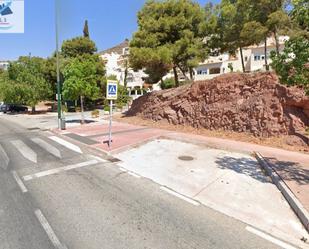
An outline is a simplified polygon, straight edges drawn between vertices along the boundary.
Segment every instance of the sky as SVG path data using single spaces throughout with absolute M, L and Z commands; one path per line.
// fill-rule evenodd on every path
M 82 35 L 83 26 L 86 19 L 88 20 L 91 39 L 95 41 L 99 51 L 112 47 L 120 43 L 127 38 L 130 38 L 137 28 L 137 21 L 136 14 L 142 7 L 146 0 L 93 0 L 89 1 L 85 0 L 59 0 L 59 31 L 60 41 Z M 0 33 L 0 41 L 1 45 L 0 54 L 0 60 L 13 60 L 22 55 L 28 55 L 44 57 L 50 56 L 55 49 L 55 0 L 25 0 L 25 32 L 22 34 L 4 34 Z M 211 0 L 195 0 L 203 6 Z

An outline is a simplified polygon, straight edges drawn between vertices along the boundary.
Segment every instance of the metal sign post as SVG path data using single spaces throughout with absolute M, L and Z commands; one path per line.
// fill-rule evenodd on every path
M 113 108 L 113 100 L 110 100 L 110 115 L 109 130 L 109 139 L 108 146 L 111 147 L 112 139 L 112 124 Z
M 110 101 L 110 106 L 109 111 L 110 115 L 109 130 L 109 134 L 108 145 L 110 149 L 112 142 L 112 126 L 113 108 L 113 100 L 117 100 L 118 81 L 108 81 L 107 84 L 106 99 Z

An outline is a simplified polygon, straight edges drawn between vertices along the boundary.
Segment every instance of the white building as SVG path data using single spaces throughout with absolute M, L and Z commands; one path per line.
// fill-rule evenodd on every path
M 234 72 L 242 72 L 242 66 L 240 53 L 241 52 L 237 51 L 236 56 L 232 56 L 228 54 L 228 53 L 213 57 L 209 57 L 208 59 L 201 63 L 195 69 L 195 80 L 202 80 L 211 79 L 217 76 L 225 73 Z M 248 47 L 243 49 L 243 55 L 245 66 L 246 72 L 263 71 L 265 70 L 265 60 L 264 43 Z M 271 64 L 270 52 L 276 50 L 275 39 L 273 38 L 268 38 L 267 43 L 267 54 L 268 64 Z M 287 38 L 289 37 L 283 36 L 279 38 L 280 50 L 281 51 L 283 50 L 285 41 L 289 39 Z
M 9 65 L 9 62 L 7 61 L 0 61 L 0 69 L 3 70 L 7 70 Z
M 127 87 L 130 96 L 134 99 L 142 95 L 144 90 L 143 89 L 147 88 L 150 84 L 145 84 L 145 80 L 148 76 L 142 71 L 144 70 L 135 71 L 128 66 L 129 44 L 129 40 L 126 39 L 125 41 L 112 48 L 103 51 L 99 53 L 101 58 L 105 62 L 106 72 L 107 76 L 115 75 L 120 84 L 124 86 L 125 74 L 127 67 Z M 152 89 L 148 89 L 148 91 L 160 89 L 158 85 L 152 85 Z

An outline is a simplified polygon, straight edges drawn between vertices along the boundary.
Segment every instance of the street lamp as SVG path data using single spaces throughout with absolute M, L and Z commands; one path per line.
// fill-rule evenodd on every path
M 61 95 L 60 76 L 60 71 L 59 52 L 59 29 L 58 25 L 59 13 L 58 14 L 59 8 L 59 0 L 55 0 L 55 18 L 56 44 L 56 54 L 57 80 L 57 102 L 58 120 L 58 127 L 60 130 L 62 126 L 61 123 L 62 119 L 61 102 Z

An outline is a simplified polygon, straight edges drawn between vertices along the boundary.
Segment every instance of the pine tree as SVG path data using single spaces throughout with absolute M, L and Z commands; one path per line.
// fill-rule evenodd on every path
M 130 45 L 130 62 L 132 67 L 136 69 L 147 69 L 148 72 L 154 73 L 155 77 L 150 78 L 162 78 L 160 74 L 166 72 L 155 70 L 156 65 L 164 65 L 164 68 L 171 68 L 173 69 L 176 86 L 179 86 L 178 69 L 184 74 L 191 71 L 193 67 L 206 58 L 207 54 L 203 40 L 205 36 L 206 21 L 205 14 L 200 5 L 190 0 L 167 0 L 165 1 L 147 1 L 143 8 L 138 14 L 138 30 L 134 35 Z
M 85 38 L 90 38 L 89 32 L 88 21 L 89 20 L 85 20 L 83 32 Z

